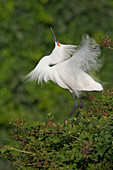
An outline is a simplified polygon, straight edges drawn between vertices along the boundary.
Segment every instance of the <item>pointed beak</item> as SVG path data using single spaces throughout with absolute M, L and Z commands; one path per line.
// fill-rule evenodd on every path
M 50 27 L 51 30 L 55 41 L 57 44 L 57 39 L 55 34 L 52 28 Z

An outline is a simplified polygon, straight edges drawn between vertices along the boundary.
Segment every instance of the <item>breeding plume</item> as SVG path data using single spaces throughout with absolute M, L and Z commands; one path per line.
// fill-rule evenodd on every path
M 73 109 L 68 118 L 70 118 L 74 111 L 77 107 L 78 105 L 75 97 L 74 94 L 80 99 L 81 104 L 80 108 L 82 108 L 84 104 L 79 95 L 80 91 L 102 91 L 103 89 L 102 85 L 94 80 L 88 73 L 99 69 L 100 67 L 101 60 L 97 59 L 100 54 L 100 49 L 98 44 L 91 38 L 87 35 L 85 35 L 82 39 L 80 46 L 72 45 L 66 45 L 59 43 L 59 42 L 56 37 L 52 28 L 51 29 L 52 33 L 54 37 L 55 43 L 55 47 L 50 55 L 46 56 L 42 58 L 34 69 L 25 77 L 31 81 L 36 80 L 34 81 L 38 80 L 38 83 L 42 82 L 43 79 L 46 83 L 50 80 L 57 84 L 61 87 L 65 89 L 67 89 L 71 92 L 75 102 L 75 105 Z M 78 114 L 77 112 L 76 116 L 77 118 Z

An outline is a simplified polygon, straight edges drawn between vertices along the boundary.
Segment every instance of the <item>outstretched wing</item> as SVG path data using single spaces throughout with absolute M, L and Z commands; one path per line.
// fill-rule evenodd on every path
M 103 60 L 98 58 L 100 56 L 101 52 L 99 45 L 94 41 L 96 40 L 94 40 L 87 35 L 83 36 L 81 44 L 76 50 L 71 59 L 75 64 L 77 66 L 83 70 L 87 72 L 96 71 L 98 71 L 102 65 L 103 64 Z
M 69 89 L 73 91 L 78 95 L 78 91 L 99 91 L 103 90 L 102 85 L 97 82 L 89 75 L 86 72 L 97 70 L 100 68 L 102 61 L 97 57 L 99 56 L 101 52 L 98 44 L 91 38 L 87 35 L 83 37 L 81 45 L 80 45 L 71 58 L 55 65 L 54 68 L 58 73 L 59 77 L 61 80 L 68 88 Z M 56 82 L 58 85 L 57 81 L 56 79 Z

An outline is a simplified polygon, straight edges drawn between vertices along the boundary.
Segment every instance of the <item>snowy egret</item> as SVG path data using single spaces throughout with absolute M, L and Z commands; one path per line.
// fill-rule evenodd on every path
M 88 73 L 89 72 L 99 69 L 101 64 L 100 65 L 101 61 L 98 57 L 99 56 L 101 51 L 100 50 L 99 45 L 91 38 L 87 35 L 83 36 L 80 46 L 70 45 L 66 45 L 59 43 L 52 28 L 51 29 L 52 33 L 54 37 L 55 43 L 55 47 L 50 55 L 46 56 L 41 59 L 37 65 L 26 77 L 29 81 L 38 80 L 38 83 L 42 82 L 43 79 L 46 83 L 50 80 L 57 84 L 61 87 L 65 89 L 67 89 L 71 92 L 75 102 L 75 105 L 73 109 L 68 118 L 70 118 L 73 113 L 77 107 L 78 106 L 77 101 L 74 94 L 75 92 L 76 96 L 80 99 L 81 104 L 80 108 L 83 108 L 83 102 L 80 97 L 79 93 L 81 92 L 79 91 L 102 91 L 103 89 L 102 85 L 94 80 Z M 76 117 L 79 116 L 77 112 Z

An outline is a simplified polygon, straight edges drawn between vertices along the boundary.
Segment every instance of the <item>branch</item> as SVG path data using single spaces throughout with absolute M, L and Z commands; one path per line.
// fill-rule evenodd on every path
M 8 148 L 8 149 L 17 151 L 18 152 L 29 154 L 33 154 L 31 155 L 36 154 L 31 152 L 21 150 L 11 147 L 12 148 Z

